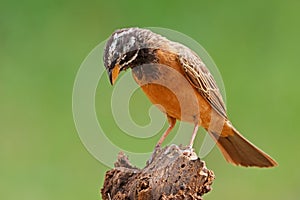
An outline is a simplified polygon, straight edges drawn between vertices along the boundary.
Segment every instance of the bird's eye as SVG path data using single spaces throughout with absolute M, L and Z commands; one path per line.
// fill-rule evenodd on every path
M 134 51 L 127 52 L 121 59 L 119 63 L 122 67 L 122 65 L 127 65 L 131 63 L 136 57 L 138 53 L 138 50 L 134 50 Z
M 125 58 L 128 56 L 125 54 L 121 59 L 119 63 L 121 66 L 129 60 Z
M 125 59 L 126 55 L 125 57 L 123 56 L 119 63 L 121 66 L 127 61 Z

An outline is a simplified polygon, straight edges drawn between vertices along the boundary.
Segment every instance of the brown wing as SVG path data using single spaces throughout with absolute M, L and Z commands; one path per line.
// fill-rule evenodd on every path
M 187 50 L 186 48 L 184 53 L 179 55 L 179 60 L 185 72 L 185 74 L 188 79 L 193 86 L 198 89 L 199 93 L 204 97 L 217 112 L 227 119 L 226 108 L 221 95 L 218 87 L 213 77 L 202 61 L 195 53 L 188 49 Z

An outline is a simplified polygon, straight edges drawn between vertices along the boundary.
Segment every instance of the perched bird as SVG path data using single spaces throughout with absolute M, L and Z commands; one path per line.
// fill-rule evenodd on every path
M 159 105 L 160 110 L 166 114 L 169 122 L 169 126 L 157 143 L 156 148 L 160 147 L 164 140 L 173 128 L 177 120 L 189 122 L 194 124 L 194 129 L 189 146 L 192 147 L 199 125 L 205 128 L 215 141 L 227 161 L 235 165 L 263 167 L 272 167 L 278 165 L 273 159 L 246 139 L 236 130 L 227 117 L 225 105 L 215 80 L 205 65 L 197 54 L 187 47 L 179 43 L 171 41 L 166 38 L 147 29 L 135 28 L 125 28 L 116 31 L 111 35 L 106 44 L 104 52 L 104 64 L 109 76 L 110 81 L 113 86 L 120 72 L 125 70 L 131 68 L 133 77 L 153 104 Z

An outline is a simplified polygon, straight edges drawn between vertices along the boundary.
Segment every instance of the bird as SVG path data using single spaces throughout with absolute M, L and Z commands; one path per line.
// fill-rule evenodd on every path
M 194 127 L 189 145 L 192 148 L 199 126 L 203 127 L 209 134 L 213 138 L 227 162 L 237 166 L 267 168 L 277 166 L 277 162 L 245 138 L 239 132 L 232 124 L 228 118 L 226 108 L 222 96 L 215 80 L 211 73 L 199 56 L 192 50 L 186 46 L 178 42 L 172 41 L 163 36 L 145 28 L 132 27 L 119 29 L 113 32 L 108 39 L 104 48 L 103 58 L 103 62 L 109 77 L 109 81 L 113 85 L 121 72 L 131 68 L 133 78 L 152 103 L 156 105 L 166 115 L 169 125 L 157 143 L 155 148 L 160 148 L 165 139 L 174 127 L 177 121 L 182 121 L 192 123 Z

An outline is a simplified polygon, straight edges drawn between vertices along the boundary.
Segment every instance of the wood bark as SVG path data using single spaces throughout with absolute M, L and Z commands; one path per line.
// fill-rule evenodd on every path
M 200 160 L 194 152 L 186 147 L 179 147 L 175 145 L 171 145 L 161 149 L 157 149 L 153 154 L 151 158 L 142 170 L 131 165 L 127 157 L 122 153 L 119 154 L 117 162 L 115 164 L 115 168 L 106 172 L 103 188 L 101 189 L 102 199 L 105 200 L 170 200 L 168 199 L 177 200 L 200 200 L 204 194 L 208 193 L 211 189 L 211 186 L 215 177 L 213 171 L 206 168 L 205 162 Z

